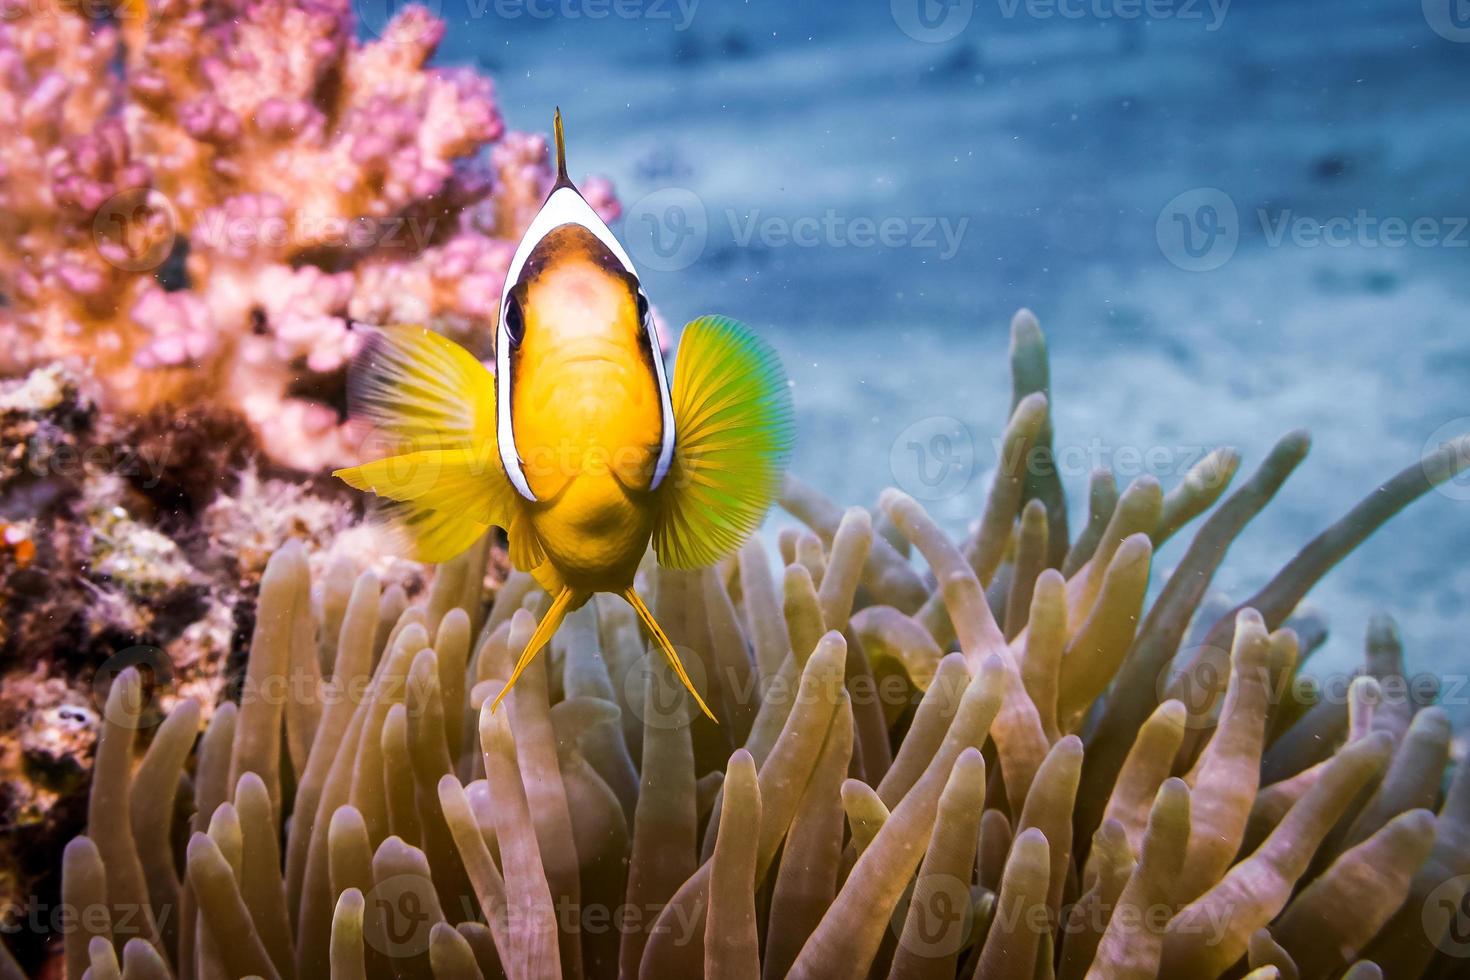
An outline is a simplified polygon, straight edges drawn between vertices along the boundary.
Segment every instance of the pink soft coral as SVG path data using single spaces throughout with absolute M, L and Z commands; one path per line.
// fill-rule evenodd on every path
M 357 41 L 348 0 L 151 0 L 123 0 L 110 27 L 53 9 L 0 0 L 0 126 L 9 134 L 0 149 L 0 290 L 9 302 L 0 312 L 0 326 L 19 339 L 0 354 L 0 368 L 16 369 L 57 356 L 89 367 L 113 407 L 135 411 L 161 402 L 214 401 L 242 410 L 277 460 L 312 469 L 351 456 L 349 430 L 339 424 L 340 373 L 357 348 L 351 322 L 421 322 L 442 330 L 488 358 L 498 297 L 515 243 L 551 184 L 545 137 L 505 132 L 490 81 L 467 70 L 428 67 L 444 25 L 421 7 L 406 7 L 367 43 Z M 586 182 L 587 199 L 609 220 L 620 208 L 605 179 Z

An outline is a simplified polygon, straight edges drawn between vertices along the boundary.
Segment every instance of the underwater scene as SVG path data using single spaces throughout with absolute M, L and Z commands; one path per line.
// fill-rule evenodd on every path
M 1470 2 L 1443 0 L 0 0 L 0 980 L 468 980 L 582 978 L 1109 980 L 1470 978 Z

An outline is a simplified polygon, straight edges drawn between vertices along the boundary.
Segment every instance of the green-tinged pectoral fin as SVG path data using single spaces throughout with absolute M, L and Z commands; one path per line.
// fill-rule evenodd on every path
M 775 351 L 741 322 L 725 317 L 703 316 L 687 325 L 680 341 L 672 387 L 676 443 L 673 463 L 659 488 L 660 510 L 652 542 L 661 565 L 684 569 L 708 566 L 735 551 L 760 524 L 778 494 L 794 439 L 792 400 L 786 374 Z
M 488 369 L 456 343 L 432 331 L 412 326 L 363 328 L 365 345 L 349 372 L 349 408 L 352 416 L 371 426 L 364 446 L 369 452 L 378 445 L 394 454 L 357 466 L 338 470 L 333 474 L 357 489 L 372 492 L 389 501 L 374 513 L 374 519 L 390 528 L 405 552 L 422 561 L 444 561 L 463 551 L 492 525 L 507 526 L 514 512 L 514 493 L 504 473 L 496 448 L 494 379 Z

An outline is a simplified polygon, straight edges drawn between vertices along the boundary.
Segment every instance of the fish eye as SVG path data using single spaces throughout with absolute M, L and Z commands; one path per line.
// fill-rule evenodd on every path
M 640 289 L 637 294 L 637 310 L 640 321 L 646 323 L 649 317 L 650 311 L 649 302 L 645 293 Z
M 507 337 L 512 347 L 519 347 L 524 337 L 524 321 L 520 303 L 515 297 L 510 297 L 507 302 L 504 317 L 504 325 Z

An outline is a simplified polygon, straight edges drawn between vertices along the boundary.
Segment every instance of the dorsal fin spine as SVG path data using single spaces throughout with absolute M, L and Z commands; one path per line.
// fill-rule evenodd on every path
M 556 108 L 554 119 L 554 133 L 557 168 L 557 185 L 570 184 L 567 172 L 565 153 L 565 139 L 562 118 L 559 107 Z

